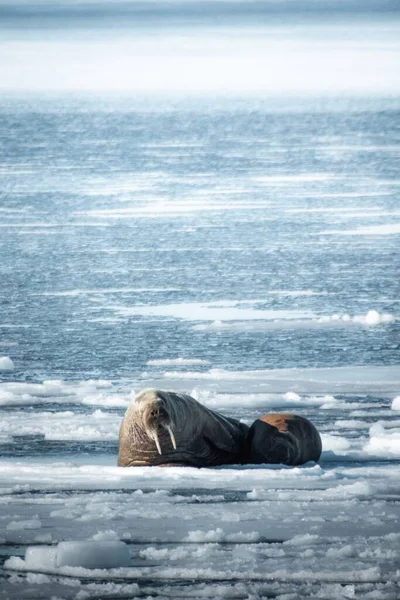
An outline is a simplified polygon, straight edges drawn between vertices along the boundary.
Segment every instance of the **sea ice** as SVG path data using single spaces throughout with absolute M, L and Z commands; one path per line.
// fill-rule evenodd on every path
M 131 561 L 127 545 L 121 541 L 69 541 L 61 542 L 56 546 L 29 546 L 26 550 L 24 563 L 18 561 L 18 564 L 13 557 L 8 561 L 7 567 L 12 568 L 23 569 L 33 571 L 53 571 L 63 567 L 80 567 L 86 569 L 109 569 L 127 567 L 131 566 Z
M 67 541 L 58 543 L 56 562 L 58 567 L 68 566 L 77 567 L 81 567 L 89 569 L 106 569 L 124 567 L 130 566 L 131 561 L 127 545 L 121 541 L 98 541 L 76 542 Z
M 0 372 L 4 371 L 2 372 L 10 371 L 14 370 L 14 364 L 12 360 L 7 356 L 3 356 L 1 357 L 0 358 Z
M 396 396 L 393 400 L 392 404 L 391 406 L 392 410 L 400 411 L 400 396 Z
M 365 447 L 366 451 L 372 454 L 380 456 L 385 456 L 392 455 L 400 457 L 400 427 L 388 429 L 383 422 L 376 422 L 370 429 L 370 438 Z

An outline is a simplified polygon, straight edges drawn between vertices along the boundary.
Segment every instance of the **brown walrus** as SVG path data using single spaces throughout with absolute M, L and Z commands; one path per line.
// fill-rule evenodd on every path
M 266 463 L 292 465 L 300 465 L 310 461 L 318 462 L 322 449 L 321 438 L 315 426 L 307 419 L 301 416 L 290 414 L 268 414 L 258 418 L 251 426 L 246 439 L 247 447 L 247 462 L 255 464 Z
M 127 410 L 120 428 L 118 466 L 148 466 L 161 465 L 165 466 L 173 464 L 204 467 L 228 464 L 242 463 L 245 455 L 245 444 L 248 426 L 235 419 L 226 417 L 207 408 L 188 395 L 174 392 L 149 389 L 138 394 Z

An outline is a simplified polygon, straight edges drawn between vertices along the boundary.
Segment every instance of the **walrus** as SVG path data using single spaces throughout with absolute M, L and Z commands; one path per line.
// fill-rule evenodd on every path
M 129 407 L 126 412 L 120 428 L 119 443 L 118 466 L 155 466 L 182 465 L 202 467 L 241 463 L 245 454 L 245 442 L 249 427 L 234 418 L 225 417 L 207 408 L 187 394 L 151 389 L 139 393 Z
M 310 461 L 318 462 L 322 449 L 321 438 L 316 428 L 309 420 L 304 417 L 292 414 L 267 414 L 260 417 L 251 425 L 246 438 L 247 454 L 247 462 L 254 464 L 268 463 L 273 464 L 300 465 Z

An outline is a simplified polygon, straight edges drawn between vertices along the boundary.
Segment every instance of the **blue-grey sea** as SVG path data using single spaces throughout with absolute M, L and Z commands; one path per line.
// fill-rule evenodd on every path
M 240 312 L 232 317 L 227 306 L 214 320 L 213 308 L 226 301 L 243 310 L 276 311 L 270 320 L 281 324 L 298 315 L 314 324 L 317 318 L 348 314 L 351 318 L 372 311 L 399 315 L 399 111 L 394 101 L 250 101 L 189 102 L 87 99 L 66 99 L 1 102 L 0 111 L 0 277 L 1 326 L 2 343 L 9 343 L 17 379 L 113 377 L 144 370 L 149 360 L 176 357 L 207 359 L 213 367 L 229 370 L 354 365 L 391 365 L 399 363 L 399 324 L 391 323 L 389 327 L 279 327 L 221 331 L 193 328 L 203 322 L 241 320 Z M 244 319 L 264 320 L 264 314 L 243 315 Z M 209 309 L 196 316 L 197 303 Z

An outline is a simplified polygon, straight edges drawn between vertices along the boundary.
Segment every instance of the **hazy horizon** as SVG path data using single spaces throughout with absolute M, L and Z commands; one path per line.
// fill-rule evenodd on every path
M 100 2 L 31 2 L 20 0 L 13 3 L 0 1 L 0 90 L 4 92 L 34 92 L 55 91 L 214 94 L 341 94 L 374 95 L 397 94 L 400 89 L 398 66 L 400 31 L 399 13 L 394 2 L 327 2 L 323 4 L 314 2 L 197 2 Z

